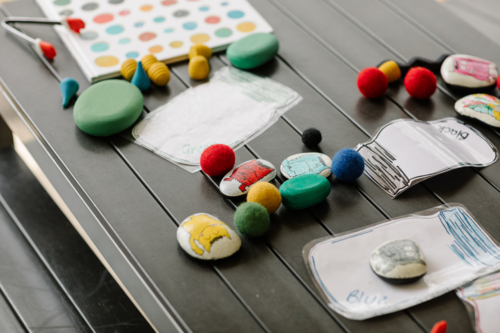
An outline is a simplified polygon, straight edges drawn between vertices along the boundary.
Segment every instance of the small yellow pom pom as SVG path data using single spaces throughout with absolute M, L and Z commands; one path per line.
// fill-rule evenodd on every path
M 280 207 L 282 200 L 281 194 L 277 188 L 273 185 L 269 183 L 265 182 L 258 182 L 250 187 L 247 198 L 247 202 L 254 202 L 258 203 L 266 208 L 269 214 L 273 213 Z
M 197 56 L 203 56 L 207 59 L 209 59 L 210 58 L 212 54 L 212 50 L 207 46 L 203 44 L 197 43 L 199 44 L 194 44 L 190 49 L 188 56 L 190 60 L 194 57 Z
M 379 65 L 379 70 L 381 71 L 387 76 L 389 83 L 393 82 L 397 80 L 401 77 L 401 71 L 397 63 L 391 60 L 384 62 L 380 67 Z
M 135 72 L 137 67 L 137 63 L 136 60 L 132 59 L 128 59 L 124 61 L 121 66 L 121 73 L 124 78 L 128 81 L 132 81 L 131 80 Z
M 164 63 L 160 62 L 156 62 L 150 66 L 148 71 L 146 72 L 153 83 L 159 86 L 163 86 L 167 84 L 169 82 L 170 78 L 170 73 L 168 68 Z
M 194 56 L 189 62 L 188 70 L 191 78 L 197 80 L 201 80 L 206 79 L 209 73 L 209 66 L 208 61 L 205 57 L 201 56 Z
M 149 54 L 141 58 L 141 60 L 143 67 L 146 72 L 148 71 L 151 65 L 158 62 L 157 58 L 153 55 Z

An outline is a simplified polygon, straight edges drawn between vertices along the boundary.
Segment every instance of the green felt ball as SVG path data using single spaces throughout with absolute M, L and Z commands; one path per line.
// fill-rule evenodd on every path
M 74 119 L 77 126 L 85 133 L 96 136 L 109 136 L 121 132 L 133 124 L 138 119 L 141 114 L 143 106 L 143 98 L 142 94 L 138 88 L 129 82 L 121 80 L 107 80 L 93 85 L 86 90 L 77 100 L 74 107 Z
M 234 222 L 237 229 L 241 234 L 250 237 L 257 237 L 263 235 L 268 229 L 270 225 L 270 218 L 266 208 L 259 204 L 255 202 L 247 202 L 239 206 L 236 211 L 234 217 Z

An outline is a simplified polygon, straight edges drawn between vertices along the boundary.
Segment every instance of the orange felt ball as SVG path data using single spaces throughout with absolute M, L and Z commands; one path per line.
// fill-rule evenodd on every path
M 373 67 L 369 67 L 362 70 L 359 74 L 357 80 L 357 85 L 360 92 L 367 98 L 376 98 L 384 95 L 388 87 L 388 79 L 386 75 L 382 71 L 377 68 Z
M 424 99 L 428 98 L 432 96 L 436 90 L 437 86 L 437 81 L 435 75 L 429 70 L 425 68 L 421 67 L 415 67 L 409 70 L 404 80 L 404 84 L 407 91 L 411 97 L 419 99 Z
M 235 163 L 235 155 L 234 150 L 230 147 L 226 145 L 222 144 L 216 144 L 210 146 L 203 151 L 200 158 L 200 165 L 203 171 L 208 175 L 212 177 L 219 176 L 223 175 L 233 168 Z

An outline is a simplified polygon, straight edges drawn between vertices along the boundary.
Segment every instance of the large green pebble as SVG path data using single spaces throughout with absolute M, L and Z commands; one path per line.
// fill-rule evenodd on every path
M 96 136 L 109 136 L 121 132 L 133 124 L 141 114 L 143 106 L 143 97 L 141 92 L 135 85 L 123 80 L 107 80 L 93 85 L 83 92 L 83 93 L 77 100 L 74 107 L 74 117 L 76 125 L 85 133 Z
M 280 192 L 282 196 L 282 202 L 287 208 L 296 210 L 311 207 L 325 200 L 331 190 L 331 186 L 328 180 L 323 176 L 316 174 L 308 174 L 300 176 L 288 180 L 281 185 Z
M 227 56 L 233 66 L 243 69 L 251 69 L 262 65 L 272 59 L 278 51 L 279 47 L 279 43 L 277 39 L 273 34 L 263 33 L 256 33 L 245 37 L 231 44 L 227 50 Z
M 250 237 L 257 237 L 263 235 L 268 229 L 270 225 L 270 218 L 266 208 L 259 204 L 255 202 L 247 202 L 240 205 L 237 209 L 234 216 L 234 222 L 237 229 L 241 234 Z

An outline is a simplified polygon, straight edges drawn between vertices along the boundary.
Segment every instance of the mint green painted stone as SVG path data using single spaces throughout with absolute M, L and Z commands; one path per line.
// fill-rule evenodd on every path
M 93 85 L 83 92 L 83 93 L 77 100 L 74 107 L 74 116 L 75 122 L 79 129 L 88 134 L 96 136 L 109 136 L 121 132 L 133 124 L 141 114 L 143 106 L 143 96 L 141 92 L 135 85 L 123 80 L 107 80 Z
M 278 51 L 279 47 L 279 43 L 277 39 L 273 34 L 263 33 L 255 33 L 232 43 L 228 48 L 226 54 L 232 65 L 241 69 L 251 69 L 262 65 L 272 59 Z
M 282 202 L 287 208 L 297 210 L 311 207 L 325 200 L 331 190 L 330 182 L 325 177 L 318 174 L 305 174 L 285 181 L 280 188 L 280 192 L 282 196 Z

